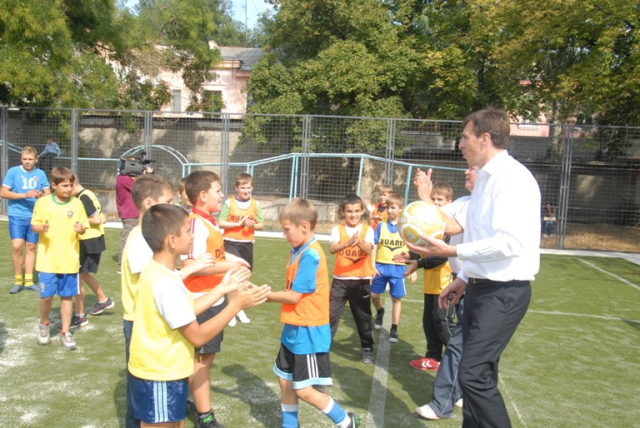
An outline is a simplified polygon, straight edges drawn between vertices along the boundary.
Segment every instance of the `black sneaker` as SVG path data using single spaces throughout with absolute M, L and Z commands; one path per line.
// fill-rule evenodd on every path
M 382 327 L 383 320 L 385 311 L 384 308 L 378 309 L 375 317 L 374 328 L 378 330 L 380 330 Z
M 105 302 L 101 303 L 100 302 L 96 302 L 94 306 L 90 311 L 91 316 L 92 315 L 98 315 L 102 314 L 105 310 L 112 309 L 115 305 L 115 303 L 111 300 L 113 299 L 108 298 Z
M 362 362 L 365 364 L 373 364 L 374 360 L 373 349 L 369 348 L 364 348 L 362 352 Z
M 348 416 L 350 420 L 350 422 L 347 428 L 358 428 L 359 426 L 359 418 L 353 413 L 348 413 Z
M 187 414 L 193 414 L 197 413 L 197 410 L 196 405 L 193 399 L 194 398 L 188 397 L 187 400 L 186 404 L 186 408 Z
M 74 314 L 72 317 L 71 323 L 70 325 L 70 329 L 77 329 L 86 326 L 89 322 L 87 318 L 84 314 L 80 317 Z
M 196 422 L 195 424 L 195 428 L 225 428 L 224 426 L 217 422 L 213 412 L 210 412 L 206 417 L 202 418 L 198 417 Z
M 398 335 L 397 330 L 390 330 L 389 334 L 389 338 L 388 341 L 392 343 L 397 343 L 398 341 Z

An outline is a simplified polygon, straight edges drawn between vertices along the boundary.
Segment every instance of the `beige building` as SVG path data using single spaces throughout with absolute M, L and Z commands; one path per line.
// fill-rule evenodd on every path
M 207 82 L 202 86 L 205 92 L 209 92 L 221 98 L 224 105 L 221 113 L 234 113 L 245 114 L 247 105 L 247 81 L 251 75 L 252 70 L 264 54 L 261 48 L 253 48 L 218 46 L 213 40 L 208 43 L 212 49 L 216 48 L 220 50 L 223 60 L 214 70 L 217 76 L 215 80 Z M 169 85 L 173 101 L 161 110 L 178 113 L 186 111 L 189 106 L 191 94 L 188 88 L 184 84 L 181 74 L 167 70 L 159 73 L 158 78 Z

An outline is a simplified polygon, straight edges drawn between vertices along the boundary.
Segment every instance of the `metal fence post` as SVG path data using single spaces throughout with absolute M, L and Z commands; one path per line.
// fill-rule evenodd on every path
M 557 230 L 556 249 L 562 249 L 565 247 L 565 242 L 568 211 L 570 191 L 571 172 L 573 153 L 574 132 L 573 125 L 564 125 L 562 135 L 564 140 L 562 157 L 559 196 L 557 214 Z
M 144 123 L 144 140 L 145 150 L 150 159 L 152 158 L 151 147 L 153 143 L 153 111 L 145 111 L 144 118 L 145 116 Z
M 385 165 L 385 169 L 383 183 L 393 186 L 394 176 L 394 161 L 395 143 L 396 119 L 387 119 L 387 131 L 386 152 L 385 156 L 386 160 Z
M 78 109 L 72 109 L 71 112 L 71 162 L 70 166 L 72 171 L 76 174 L 78 173 L 78 144 L 79 140 L 78 135 L 79 130 Z
M 302 147 L 300 170 L 300 197 L 304 199 L 308 198 L 309 186 L 309 159 L 310 143 L 311 121 L 311 116 L 305 114 L 303 124 Z

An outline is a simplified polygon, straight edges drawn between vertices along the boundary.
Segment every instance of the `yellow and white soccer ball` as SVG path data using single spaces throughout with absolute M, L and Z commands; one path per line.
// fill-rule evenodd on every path
M 427 241 L 420 238 L 420 232 L 435 239 L 444 239 L 444 233 L 446 220 L 446 216 L 433 204 L 421 201 L 416 201 L 406 206 L 400 214 L 398 221 L 398 231 L 404 241 L 413 244 L 420 246 L 424 246 L 429 245 Z

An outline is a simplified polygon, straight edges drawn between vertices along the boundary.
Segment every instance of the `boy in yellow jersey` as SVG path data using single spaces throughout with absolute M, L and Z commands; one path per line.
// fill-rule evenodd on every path
M 236 176 L 235 183 L 236 194 L 225 201 L 220 212 L 218 224 L 220 228 L 224 230 L 223 237 L 226 254 L 232 254 L 241 258 L 247 262 L 253 270 L 253 247 L 255 240 L 254 230 L 262 230 L 264 226 L 264 217 L 259 201 L 251 197 L 254 187 L 252 175 L 245 173 L 241 173 Z M 249 323 L 250 319 L 241 310 L 236 317 L 243 323 Z M 232 319 L 230 326 L 235 325 L 236 321 Z
M 440 309 L 438 305 L 438 297 L 445 287 L 450 284 L 454 277 L 447 257 L 427 257 L 421 258 L 417 254 L 411 252 L 402 254 L 393 260 L 409 263 L 405 276 L 414 272 L 419 268 L 423 268 L 424 286 L 424 301 L 422 322 L 426 343 L 426 353 L 424 358 L 415 359 L 410 362 L 411 367 L 422 371 L 430 370 L 437 371 L 441 361 L 444 349 L 448 344 L 455 327 L 454 312 L 453 306 L 449 309 Z M 450 185 L 446 183 L 434 183 L 431 188 L 430 201 L 439 208 L 451 204 L 453 197 L 453 191 Z
M 370 217 L 370 224 L 372 229 L 375 230 L 380 222 L 385 220 L 388 218 L 387 205 L 387 199 L 393 192 L 392 186 L 384 184 L 379 187 L 379 202 L 373 205 L 369 208 L 371 212 Z
M 316 389 L 314 385 L 328 386 L 332 384 L 329 352 L 331 343 L 331 330 L 329 322 L 329 295 L 328 272 L 324 253 L 314 234 L 318 214 L 314 205 L 309 201 L 297 198 L 286 205 L 280 215 L 280 224 L 283 229 L 285 237 L 292 247 L 290 258 L 287 266 L 285 290 L 269 294 L 268 301 L 282 304 L 280 321 L 284 324 L 280 349 L 274 368 L 280 384 L 281 394 L 282 428 L 297 428 L 298 424 L 298 403 L 300 398 L 320 410 L 340 428 L 357 428 L 358 420 L 354 414 L 345 412 L 331 397 Z
M 359 335 L 362 349 L 362 361 L 366 364 L 373 364 L 373 343 L 371 302 L 370 295 L 370 284 L 373 277 L 373 270 L 369 256 L 373 247 L 373 231 L 368 225 L 361 222 L 364 209 L 363 201 L 355 194 L 345 195 L 341 209 L 345 221 L 334 227 L 331 234 L 330 253 L 336 254 L 336 258 L 330 294 L 330 320 L 332 340 L 336 333 L 344 306 L 348 300 Z
M 95 194 L 82 186 L 77 175 L 74 175 L 74 194 L 83 204 L 90 226 L 80 238 L 80 271 L 79 294 L 75 299 L 75 313 L 72 318 L 70 329 L 82 327 L 89 323 L 84 311 L 85 294 L 83 282 L 89 286 L 96 296 L 98 300 L 90 312 L 94 316 L 114 307 L 114 302 L 106 296 L 97 278 L 90 274 L 97 274 L 102 252 L 106 250 L 103 225 L 106 221 L 100 202 Z
M 200 346 L 219 333 L 238 310 L 251 307 L 264 302 L 270 290 L 267 286 L 255 287 L 248 283 L 250 272 L 242 268 L 227 274 L 217 288 L 194 301 L 192 294 L 184 287 L 179 273 L 174 270 L 175 258 L 190 251 L 192 238 L 191 227 L 187 211 L 173 204 L 158 204 L 148 209 L 142 217 L 142 235 L 153 252 L 153 258 L 144 268 L 140 276 L 135 312 L 129 364 L 129 397 L 135 417 L 141 420 L 141 426 L 184 427 L 189 376 L 193 373 L 194 346 Z M 220 314 L 208 322 L 201 324 L 196 321 L 196 315 L 204 310 L 226 293 L 232 293 L 234 297 Z
M 61 332 L 60 341 L 66 350 L 76 350 L 76 344 L 69 330 L 72 316 L 72 298 L 79 293 L 78 277 L 80 256 L 79 251 L 79 235 L 84 234 L 89 224 L 83 205 L 78 199 L 72 196 L 74 179 L 74 173 L 67 168 L 55 167 L 50 176 L 53 195 L 42 197 L 36 202 L 31 223 L 34 232 L 40 234 L 37 250 L 36 268 L 39 272 L 40 288 L 40 322 L 37 343 L 47 346 L 50 342 L 50 315 L 53 297 L 57 293 L 60 297 Z
M 170 204 L 173 199 L 173 185 L 160 176 L 153 174 L 146 174 L 137 178 L 133 185 L 131 193 L 134 204 L 141 214 L 138 221 L 138 225 L 133 228 L 127 238 L 122 255 L 121 277 L 123 316 L 123 326 L 125 342 L 125 361 L 128 367 L 130 345 L 133 327 L 136 299 L 140 278 L 140 273 L 153 257 L 153 252 L 143 237 L 141 228 L 142 216 L 150 207 L 160 204 Z M 184 278 L 196 269 L 200 269 L 213 264 L 213 260 L 210 256 L 200 259 L 201 264 L 194 264 L 190 267 L 181 270 L 180 275 Z M 134 428 L 140 426 L 139 420 L 134 419 L 132 405 L 128 400 L 125 421 L 125 428 Z M 127 400 L 129 397 L 127 382 Z
M 198 257 L 208 254 L 214 258 L 215 265 L 202 270 L 198 274 L 185 279 L 185 286 L 196 298 L 220 285 L 225 273 L 240 266 L 249 267 L 247 262 L 235 256 L 225 254 L 225 248 L 220 230 L 212 215 L 220 212 L 223 195 L 219 176 L 213 172 L 201 170 L 191 173 L 185 181 L 185 190 L 193 207 L 189 216 L 194 237 L 191 247 L 187 255 L 182 257 L 182 267 L 187 268 Z M 198 416 L 195 427 L 202 428 L 221 427 L 212 412 L 210 399 L 211 367 L 216 354 L 220 352 L 223 338 L 223 330 L 220 334 L 195 349 L 195 364 L 194 373 L 190 380 L 190 388 L 193 395 Z M 226 303 L 223 295 L 219 300 L 212 303 L 211 307 L 198 316 L 198 322 L 203 323 L 213 318 L 223 310 Z
M 377 311 L 374 324 L 375 329 L 381 329 L 385 310 L 381 304 L 380 294 L 384 293 L 388 283 L 392 301 L 392 321 L 388 340 L 392 343 L 398 342 L 398 335 L 397 330 L 401 312 L 401 300 L 406 294 L 404 279 L 406 268 L 404 263 L 394 261 L 392 257 L 408 250 L 399 234 L 397 221 L 400 213 L 403 208 L 403 197 L 392 193 L 386 199 L 388 219 L 379 223 L 374 233 L 374 244 L 371 256 L 372 264 L 375 273 L 371 286 L 371 300 Z

